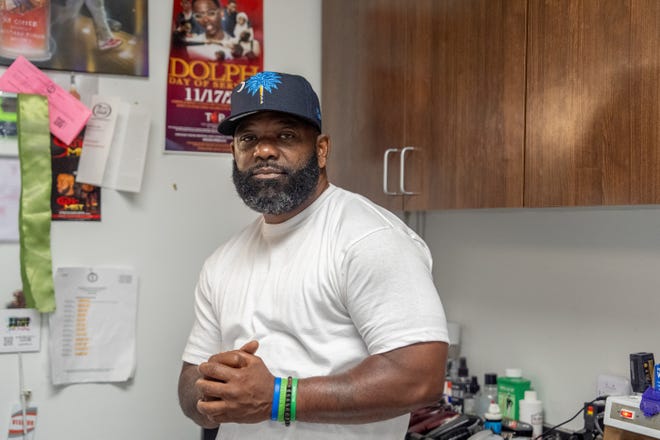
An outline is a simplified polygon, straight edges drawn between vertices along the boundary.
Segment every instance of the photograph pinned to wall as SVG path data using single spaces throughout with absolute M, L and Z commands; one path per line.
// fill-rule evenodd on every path
M 189 153 L 229 153 L 231 137 L 219 134 L 217 130 L 218 123 L 230 114 L 230 98 L 232 89 L 251 76 L 263 70 L 263 0 L 174 0 L 168 74 L 165 152 Z
M 21 54 L 39 68 L 77 72 L 102 73 L 137 76 L 148 76 L 148 41 L 147 22 L 148 0 L 0 0 L 0 65 L 9 66 Z

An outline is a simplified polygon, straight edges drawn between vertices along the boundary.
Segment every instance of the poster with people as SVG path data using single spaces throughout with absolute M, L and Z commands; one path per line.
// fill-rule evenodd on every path
M 9 66 L 21 54 L 39 68 L 77 72 L 118 74 L 145 77 L 149 75 L 148 63 L 147 0 L 0 0 L 0 65 Z
M 165 152 L 212 153 L 230 153 L 230 137 L 217 133 L 217 124 L 230 114 L 230 101 L 232 89 L 247 78 L 263 70 L 263 0 L 174 0 L 172 19 L 172 28 L 168 74 Z

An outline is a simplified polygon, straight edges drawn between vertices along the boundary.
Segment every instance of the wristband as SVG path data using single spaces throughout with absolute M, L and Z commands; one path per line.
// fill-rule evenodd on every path
M 287 379 L 287 386 L 285 392 L 285 397 L 284 418 L 283 416 L 285 426 L 289 427 L 291 419 L 291 402 L 292 386 L 293 380 L 290 375 Z
M 277 421 L 282 422 L 284 421 L 284 413 L 286 397 L 286 391 L 288 379 L 286 378 L 281 378 L 281 382 L 279 400 L 279 405 L 278 410 Z
M 291 411 L 290 420 L 295 422 L 296 418 L 296 400 L 298 383 L 298 379 L 294 378 L 292 382 L 291 393 Z
M 279 402 L 280 398 L 281 384 L 281 378 L 277 377 L 274 380 L 274 389 L 272 405 L 271 412 L 271 420 L 277 421 L 278 417 Z

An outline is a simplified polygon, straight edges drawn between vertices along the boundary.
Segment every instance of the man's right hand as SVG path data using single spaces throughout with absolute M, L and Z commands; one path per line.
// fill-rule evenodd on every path
M 270 419 L 273 391 L 274 377 L 259 357 L 255 355 L 258 348 L 258 341 L 250 341 L 237 350 L 219 353 L 210 357 L 208 361 L 200 364 L 199 371 L 202 376 L 195 382 L 195 386 L 202 397 L 197 403 L 197 410 L 211 421 L 215 423 L 233 422 L 238 423 L 256 423 Z

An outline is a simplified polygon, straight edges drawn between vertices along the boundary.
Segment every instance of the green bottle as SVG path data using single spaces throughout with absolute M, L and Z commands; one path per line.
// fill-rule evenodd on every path
M 519 369 L 511 368 L 505 370 L 505 375 L 497 378 L 498 400 L 499 407 L 503 417 L 512 420 L 519 420 L 519 401 L 523 399 L 525 391 L 531 389 L 531 381 L 522 377 L 522 371 Z

